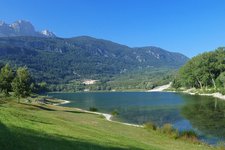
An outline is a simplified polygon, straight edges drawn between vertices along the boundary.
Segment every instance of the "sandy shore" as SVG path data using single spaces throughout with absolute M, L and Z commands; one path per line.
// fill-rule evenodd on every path
M 61 103 L 59 104 L 67 104 L 71 102 L 69 101 L 65 100 Z
M 181 91 L 182 93 L 186 93 L 192 95 L 197 95 L 206 96 L 210 96 L 224 100 L 225 100 L 225 95 L 222 95 L 222 94 L 218 92 L 209 94 L 206 94 L 202 93 L 204 94 L 199 93 L 195 93 L 191 91 L 194 89 L 189 89 L 185 91 Z M 169 83 L 169 84 L 157 87 L 151 90 L 148 90 L 148 92 L 161 92 L 167 89 L 171 86 L 172 82 Z M 175 92 L 173 91 L 167 91 L 170 92 Z M 179 90 L 178 94 L 180 92 Z
M 147 91 L 150 92 L 161 92 L 167 89 L 171 86 L 172 82 L 169 83 L 169 84 L 156 87 L 156 88 L 149 90 Z
M 88 112 L 91 113 L 101 115 L 102 115 L 106 118 L 105 119 L 109 121 L 118 123 L 130 126 L 139 127 L 143 127 L 143 125 L 141 125 L 126 123 L 122 122 L 114 121 L 110 118 L 114 117 L 110 114 L 95 112 Z
M 52 105 L 59 106 L 57 105 L 67 104 L 71 102 L 66 100 L 65 100 L 61 100 L 59 101 L 63 101 L 55 104 Z
M 205 96 L 210 96 L 221 99 L 221 100 L 225 100 L 225 95 L 221 95 L 223 94 L 216 92 L 218 93 L 204 94 L 191 92 L 191 90 L 187 90 L 182 92 L 185 93 L 192 95 L 196 95 Z

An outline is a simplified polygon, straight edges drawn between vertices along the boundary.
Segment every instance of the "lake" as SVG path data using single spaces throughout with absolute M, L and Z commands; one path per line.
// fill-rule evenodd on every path
M 160 92 L 103 92 L 99 93 L 99 92 L 94 93 L 94 92 L 87 93 L 49 93 L 48 95 L 53 97 L 68 100 L 72 103 L 62 105 L 69 107 L 76 107 L 88 110 L 91 106 L 97 108 L 99 112 L 110 113 L 114 111 L 118 112 L 117 116 L 113 117 L 113 120 L 130 123 L 137 124 L 142 124 L 148 122 L 152 122 L 160 126 L 166 123 L 170 123 L 176 128 L 180 131 L 185 130 L 193 130 L 197 132 L 201 141 L 211 144 L 215 144 L 221 141 L 224 141 L 225 135 L 225 101 L 215 98 L 207 96 L 196 96 L 185 94 L 178 93 Z

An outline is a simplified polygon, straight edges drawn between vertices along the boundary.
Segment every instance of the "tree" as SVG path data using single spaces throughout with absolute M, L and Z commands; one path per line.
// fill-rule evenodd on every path
M 9 93 L 12 89 L 12 88 L 11 84 L 14 77 L 14 73 L 12 69 L 9 64 L 6 64 L 5 66 L 1 68 L 0 77 L 0 91 L 4 93 L 5 95 L 9 95 Z
M 217 83 L 220 87 L 221 86 L 225 88 L 225 72 L 222 72 L 217 79 Z
M 12 87 L 14 92 L 14 95 L 18 98 L 18 102 L 21 97 L 26 97 L 30 95 L 31 91 L 31 79 L 28 69 L 25 67 L 19 67 L 16 72 L 16 76 L 13 81 L 12 83 Z
M 214 89 L 218 89 L 217 88 L 218 83 L 225 82 L 219 80 L 223 80 L 221 75 L 220 79 L 218 79 L 221 73 L 225 71 L 225 48 L 219 48 L 214 51 L 210 52 L 206 52 L 195 57 L 194 57 L 190 60 L 182 67 L 180 69 L 178 74 L 180 82 L 182 86 L 190 88 L 190 87 L 201 88 L 201 89 L 205 87 L 214 87 Z M 178 81 L 174 81 L 175 84 Z
M 1 62 L 0 64 L 0 69 L 4 66 Z
M 33 92 L 39 93 L 43 93 L 47 91 L 47 83 L 45 82 L 41 82 L 36 85 L 36 90 Z M 35 85 L 34 82 L 33 84 Z

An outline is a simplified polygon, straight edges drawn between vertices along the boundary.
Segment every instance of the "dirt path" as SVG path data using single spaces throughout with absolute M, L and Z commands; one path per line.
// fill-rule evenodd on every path
M 169 83 L 169 84 L 156 87 L 156 88 L 149 90 L 147 91 L 150 92 L 159 92 L 163 91 L 167 89 L 171 86 L 172 82 Z

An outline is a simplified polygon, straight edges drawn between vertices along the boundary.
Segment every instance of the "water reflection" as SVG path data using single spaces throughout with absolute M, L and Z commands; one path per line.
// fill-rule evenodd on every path
M 192 127 L 197 129 L 205 134 L 209 136 L 213 136 L 223 138 L 225 137 L 225 102 L 221 100 L 214 98 L 203 96 L 196 96 L 195 99 L 194 99 L 189 96 L 184 96 L 182 97 L 186 100 L 187 104 L 183 106 L 181 110 L 181 114 L 187 119 L 189 120 L 192 125 Z
M 180 116 L 179 109 L 178 111 L 177 107 L 167 106 L 157 106 L 153 107 L 147 106 L 149 107 L 134 107 L 123 109 L 118 109 L 120 115 L 115 118 L 116 119 L 117 119 L 131 123 L 139 124 L 143 124 L 147 122 L 153 122 L 157 125 L 160 126 L 166 123 L 170 123 L 172 124 L 183 118 Z

